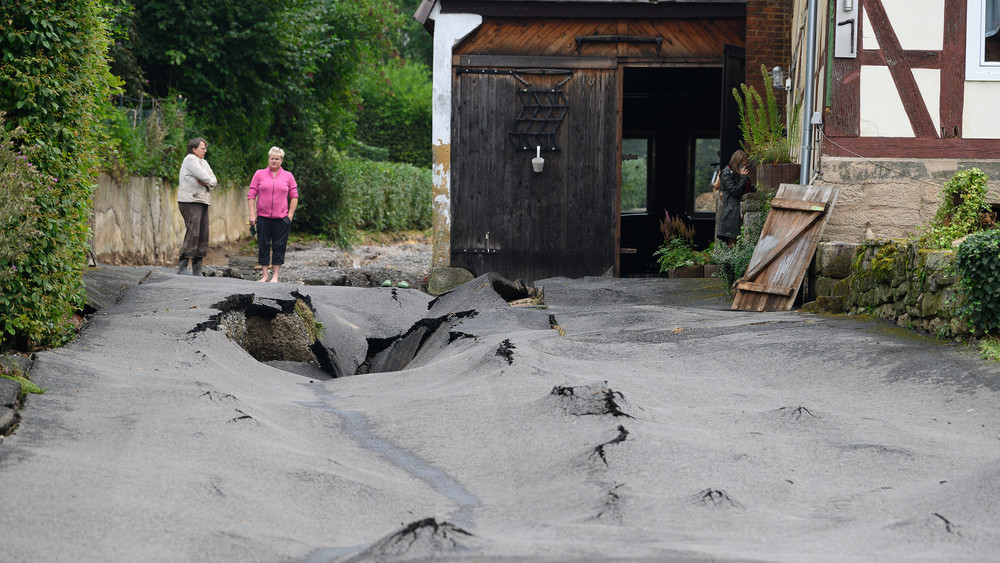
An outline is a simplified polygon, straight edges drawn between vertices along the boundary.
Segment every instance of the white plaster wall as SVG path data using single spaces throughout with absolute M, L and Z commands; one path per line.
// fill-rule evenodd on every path
M 1000 110 L 998 106 L 1000 102 L 1000 82 L 968 81 L 965 85 L 965 102 L 964 106 L 962 136 L 966 138 L 987 139 L 995 139 L 1000 138 Z
M 876 66 L 863 66 L 861 70 L 860 109 L 860 136 L 865 137 L 914 137 L 913 130 L 888 67 Z
M 432 167 L 433 196 L 432 241 L 432 267 L 447 267 L 450 263 L 450 237 L 451 219 L 450 198 L 451 194 L 450 175 L 451 120 L 452 114 L 453 48 L 466 36 L 482 24 L 482 16 L 473 14 L 441 14 L 440 4 L 435 4 L 429 17 L 434 21 L 433 89 L 432 148 L 434 159 Z
M 939 50 L 943 49 L 944 33 L 944 0 L 883 0 L 883 5 L 903 50 Z
M 880 48 L 878 42 L 872 29 L 871 21 L 868 17 L 867 10 L 863 10 L 863 14 L 862 43 L 860 48 L 864 50 L 879 50 Z
M 940 132 L 940 114 L 941 86 L 941 71 L 938 69 L 912 69 L 913 76 L 932 120 L 936 131 Z
M 864 66 L 861 70 L 860 115 L 860 134 L 864 137 L 914 137 L 910 121 L 888 67 L 876 66 Z M 942 50 L 944 43 L 943 31 L 944 0 L 883 0 L 884 8 L 903 50 Z M 940 130 L 940 71 L 936 69 L 912 69 L 913 75 L 936 130 Z M 862 40 L 864 49 L 880 49 L 865 10 Z

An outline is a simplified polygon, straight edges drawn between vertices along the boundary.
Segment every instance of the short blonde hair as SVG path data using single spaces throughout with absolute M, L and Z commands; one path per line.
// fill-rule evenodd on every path
M 280 148 L 276 146 L 273 146 L 269 149 L 268 154 L 269 156 L 273 154 L 277 155 L 283 159 L 284 158 L 285 152 Z

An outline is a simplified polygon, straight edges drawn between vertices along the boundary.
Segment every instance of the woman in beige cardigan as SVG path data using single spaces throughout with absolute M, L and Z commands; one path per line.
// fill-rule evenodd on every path
M 209 240 L 209 217 L 210 191 L 216 187 L 217 179 L 205 158 L 207 142 L 201 137 L 189 140 L 188 152 L 183 161 L 179 172 L 178 193 L 178 203 L 180 212 L 184 220 L 186 230 L 178 263 L 178 274 L 185 274 L 189 261 L 192 267 L 192 274 L 199 277 L 202 273 L 203 259 L 207 253 Z

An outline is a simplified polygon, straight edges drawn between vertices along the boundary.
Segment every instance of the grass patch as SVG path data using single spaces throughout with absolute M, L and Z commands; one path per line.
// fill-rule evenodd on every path
M 1000 362 L 1000 339 L 995 337 L 986 339 L 980 342 L 979 349 L 980 356 L 984 359 L 996 362 Z
M 14 381 L 20 384 L 21 388 L 20 392 L 22 397 L 28 393 L 43 394 L 46 390 L 30 381 L 23 372 L 19 369 L 17 365 L 10 365 L 4 362 L 0 362 L 0 377 Z

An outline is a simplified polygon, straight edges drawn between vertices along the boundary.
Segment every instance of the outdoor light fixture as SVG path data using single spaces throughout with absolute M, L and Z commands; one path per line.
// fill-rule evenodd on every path
M 543 169 L 544 163 L 544 159 L 540 155 L 541 148 L 540 145 L 536 147 L 536 157 L 531 160 L 532 166 L 535 173 L 541 173 Z
M 781 66 L 776 66 L 771 70 L 769 74 L 772 80 L 772 87 L 776 90 L 788 90 L 789 86 L 786 82 L 786 75 Z

